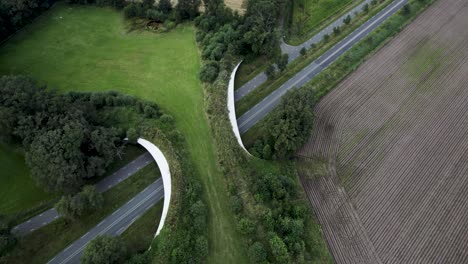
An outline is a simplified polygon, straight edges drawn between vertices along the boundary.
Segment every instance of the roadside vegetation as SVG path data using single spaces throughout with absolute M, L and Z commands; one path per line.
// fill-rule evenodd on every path
M 257 157 L 269 160 L 272 159 L 289 159 L 295 152 L 299 148 L 305 143 L 312 129 L 314 117 L 313 116 L 313 111 L 315 104 L 315 98 L 313 90 L 307 89 L 295 89 L 287 93 L 282 99 L 280 103 L 274 111 L 267 116 L 264 124 L 266 132 L 260 140 L 259 138 L 249 150 L 251 154 Z
M 318 101 L 350 73 L 353 71 L 377 50 L 387 42 L 405 26 L 413 20 L 429 5 L 434 1 L 432 0 L 413 0 L 398 12 L 392 16 L 374 31 L 361 41 L 354 46 L 334 63 L 315 77 L 312 81 L 300 89 L 310 89 L 314 91 L 316 101 Z M 266 125 L 266 118 L 254 126 L 245 134 L 242 137 L 246 147 L 250 147 L 258 140 L 268 133 Z
M 142 169 L 113 188 L 103 194 L 103 205 L 101 209 L 83 216 L 78 220 L 73 220 L 64 218 L 60 218 L 53 222 L 23 237 L 18 238 L 17 245 L 7 254 L 0 258 L 0 262 L 11 263 L 20 263 L 24 262 L 31 263 L 46 263 L 70 244 L 83 235 L 96 225 L 103 219 L 127 202 L 129 197 L 132 197 L 141 191 L 154 181 L 159 177 L 158 169 L 156 164 L 151 164 Z
M 342 80 L 350 73 L 356 69 L 361 64 L 394 36 L 401 31 L 403 27 L 404 27 L 412 21 L 435 0 L 412 0 L 397 13 L 389 18 L 380 26 L 342 56 L 334 63 L 322 72 L 308 84 L 304 87 L 308 87 L 314 90 L 318 99 L 322 97 Z
M 121 236 L 126 248 L 127 254 L 126 258 L 130 257 L 131 260 L 144 259 L 148 261 L 139 261 L 141 262 L 134 261 L 137 263 L 150 263 L 151 261 L 150 255 L 144 252 L 147 252 L 154 238 L 154 234 L 156 233 L 160 219 L 162 211 L 163 205 L 163 201 L 160 201 L 134 222 Z
M 231 228 L 234 222 L 232 213 L 228 210 L 228 199 L 226 194 L 222 176 L 217 167 L 213 142 L 204 110 L 203 91 L 198 77 L 200 65 L 193 27 L 186 24 L 179 25 L 169 32 L 162 34 L 141 30 L 128 31 L 131 26 L 131 21 L 124 20 L 121 14 L 110 8 L 101 8 L 94 6 L 75 5 L 71 6 L 59 3 L 47 14 L 39 18 L 0 47 L 0 74 L 27 74 L 51 87 L 57 87 L 59 92 L 80 91 L 104 91 L 115 90 L 147 100 L 152 104 L 158 103 L 166 114 L 160 117 L 159 129 L 166 129 L 164 135 L 171 141 L 186 141 L 185 149 L 173 155 L 172 159 L 186 158 L 183 173 L 179 175 L 181 184 L 174 186 L 173 194 L 180 193 L 180 205 L 183 209 L 175 210 L 172 225 L 166 226 L 174 237 L 157 238 L 171 249 L 153 257 L 165 263 L 194 259 L 190 254 L 196 251 L 199 257 L 211 262 L 221 259 L 232 262 L 244 259 L 245 254 L 236 230 Z M 198 243 L 180 242 L 187 232 L 192 233 L 190 206 L 199 201 L 207 201 L 206 210 L 194 211 L 201 220 L 204 212 L 210 216 L 204 231 L 202 225 L 193 233 L 194 239 L 208 240 L 208 252 L 192 249 Z M 124 119 L 134 116 L 134 111 L 114 108 L 105 114 L 106 125 L 113 124 L 128 130 L 129 126 L 141 124 L 139 119 Z M 177 199 L 171 202 L 171 208 L 177 208 Z M 121 121 L 116 121 L 114 117 L 122 117 Z M 182 220 L 185 224 L 175 225 Z M 157 136 L 152 142 L 158 143 Z
M 226 178 L 230 200 L 231 210 L 235 213 L 237 222 L 236 227 L 244 236 L 244 240 L 248 248 L 250 262 L 257 263 L 272 262 L 276 263 L 303 262 L 332 263 L 332 259 L 322 238 L 320 227 L 316 222 L 299 183 L 293 163 L 286 161 L 275 162 L 262 160 L 247 155 L 240 147 L 232 132 L 230 123 L 226 116 L 226 88 L 231 68 L 222 72 L 223 79 L 219 79 L 212 85 L 206 86 L 209 93 L 209 110 L 213 131 L 218 147 L 218 158 Z
M 286 26 L 286 43 L 293 45 L 299 45 L 315 34 L 334 20 L 341 16 L 358 4 L 362 2 L 362 0 L 293 0 L 291 4 L 290 10 L 285 20 Z
M 237 262 L 266 263 L 264 262 L 283 263 L 308 262 L 331 263 L 332 260 L 320 235 L 321 231 L 313 218 L 304 196 L 292 163 L 286 161 L 275 163 L 258 159 L 247 155 L 240 147 L 232 132 L 226 110 L 226 89 L 230 73 L 234 65 L 240 60 L 238 56 L 247 56 L 259 53 L 262 42 L 250 42 L 254 39 L 259 40 L 258 36 L 268 36 L 278 45 L 278 36 L 261 26 L 269 25 L 273 26 L 276 20 L 271 14 L 278 14 L 283 6 L 281 2 L 250 1 L 250 5 L 247 5 L 246 16 L 241 19 L 223 6 L 222 2 L 213 2 L 207 6 L 207 12 L 196 21 L 198 30 L 197 39 L 202 48 L 210 56 L 203 56 L 207 64 L 212 62 L 212 55 L 219 40 L 228 47 L 220 55 L 217 71 L 205 85 L 208 115 L 216 144 L 218 163 L 224 175 L 231 211 L 235 216 L 235 224 L 233 225 L 242 236 L 246 248 L 248 260 Z M 247 29 L 247 25 L 256 25 L 256 31 L 248 31 L 246 39 L 235 34 Z M 233 35 L 226 41 L 226 36 L 222 36 L 226 29 L 232 29 Z M 271 42 L 265 42 L 266 50 L 275 53 L 275 49 L 269 49 Z M 220 20 L 224 23 L 213 23 Z
M 349 18 L 349 22 L 340 27 L 336 28 L 335 33 L 328 35 L 320 42 L 306 50 L 304 49 L 299 58 L 287 65 L 282 71 L 278 72 L 275 69 L 272 74 L 268 74 L 268 80 L 260 85 L 259 86 L 236 103 L 236 115 L 240 116 L 245 113 L 258 103 L 269 94 L 279 88 L 284 83 L 291 78 L 305 67 L 315 60 L 364 23 L 379 12 L 385 7 L 393 1 L 391 0 L 383 0 L 369 6 L 368 11 L 359 12 L 354 18 Z M 249 68 L 251 65 L 242 63 L 240 67 L 240 74 L 244 73 L 243 67 Z M 266 71 L 268 68 L 269 63 L 264 63 L 262 69 Z M 243 79 L 245 77 L 239 77 L 239 80 Z
M 193 174 L 192 166 L 188 160 L 182 135 L 175 129 L 172 117 L 158 110 L 156 104 L 115 92 L 99 93 L 82 93 L 74 92 L 58 94 L 52 91 L 36 87 L 31 80 L 23 77 L 2 77 L 2 81 L 8 80 L 8 86 L 1 85 L 3 94 L 9 95 L 7 88 L 26 98 L 34 99 L 34 96 L 41 95 L 42 103 L 49 106 L 54 102 L 61 102 L 67 104 L 76 103 L 87 110 L 87 114 L 93 117 L 96 124 L 98 120 L 101 125 L 112 124 L 129 137 L 131 142 L 140 135 L 161 145 L 171 160 L 171 171 L 173 175 L 173 189 L 174 195 L 171 205 L 170 222 L 166 226 L 166 235 L 162 235 L 155 241 L 154 250 L 150 253 L 143 253 L 144 257 L 148 254 L 155 254 L 157 260 L 163 263 L 178 263 L 190 260 L 200 261 L 206 258 L 208 251 L 208 241 L 206 237 L 207 223 L 207 213 L 206 206 L 202 200 L 202 187 Z M 65 195 L 56 205 L 57 210 L 65 216 L 40 229 L 19 239 L 17 246 L 4 256 L 2 260 L 8 262 L 26 261 L 32 263 L 42 263 L 48 260 L 86 232 L 104 218 L 122 205 L 158 178 L 158 167 L 154 164 L 146 167 L 102 195 L 94 193 L 94 188 L 85 185 L 82 191 L 71 195 Z M 129 135 L 129 129 L 120 125 L 129 123 L 134 125 L 137 136 Z M 60 112 L 67 113 L 73 113 L 73 108 L 68 105 L 70 109 Z M 129 254 L 125 254 L 125 258 L 129 258 L 142 250 Z M 175 154 L 171 147 L 171 143 L 178 147 Z M 144 232 L 148 229 L 142 229 L 137 232 Z M 119 111 L 124 114 L 115 116 Z M 61 109 L 56 106 L 49 109 Z M 33 114 L 42 112 L 33 110 Z M 5 100 L 12 99 L 8 95 Z M 162 139 L 167 137 L 166 142 Z

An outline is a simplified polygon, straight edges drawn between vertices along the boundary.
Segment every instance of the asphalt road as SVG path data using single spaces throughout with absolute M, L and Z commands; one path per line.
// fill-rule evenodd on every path
M 364 5 L 369 4 L 373 0 L 366 0 L 361 3 L 333 22 L 316 34 L 306 41 L 300 45 L 294 46 L 286 44 L 283 40 L 280 47 L 283 54 L 288 54 L 290 63 L 300 56 L 300 51 L 303 47 L 309 50 L 312 44 L 316 44 L 323 40 L 324 35 L 328 34 L 329 35 L 333 33 L 333 28 L 338 27 L 343 25 L 343 19 L 347 16 L 354 17 L 356 14 L 356 12 L 361 12 Z M 235 101 L 238 101 L 256 88 L 267 80 L 267 76 L 263 71 L 241 87 L 235 91 Z
M 119 236 L 135 221 L 145 212 L 164 197 L 163 183 L 161 178 L 158 179 L 124 205 L 103 220 L 97 225 L 79 239 L 74 242 L 47 263 L 53 264 L 76 263 L 80 263 L 80 259 L 84 249 L 89 242 L 100 235 Z
M 132 175 L 151 162 L 154 162 L 154 160 L 149 152 L 146 152 L 134 160 L 111 175 L 98 182 L 96 185 L 96 190 L 99 192 L 104 192 L 110 189 L 122 181 L 126 179 Z M 12 229 L 12 232 L 17 235 L 22 236 L 26 235 L 36 230 L 41 227 L 46 225 L 52 222 L 60 217 L 60 216 L 54 207 L 32 218 L 23 223 L 16 226 Z
M 294 76 L 269 95 L 243 115 L 237 119 L 239 130 L 242 135 L 244 133 L 262 119 L 278 105 L 282 96 L 291 89 L 303 86 L 311 80 L 324 69 L 339 58 L 342 54 L 349 50 L 353 45 L 362 39 L 381 24 L 389 17 L 399 10 L 409 0 L 396 0 L 370 19 L 360 27 L 346 37 L 325 53 Z

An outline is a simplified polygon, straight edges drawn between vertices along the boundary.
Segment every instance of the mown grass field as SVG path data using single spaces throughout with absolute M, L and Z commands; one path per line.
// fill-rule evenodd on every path
M 210 212 L 209 228 L 210 248 L 209 263 L 221 260 L 225 262 L 238 262 L 247 258 L 234 227 L 234 219 L 229 209 L 224 182 L 221 174 L 217 169 L 213 143 L 204 108 L 204 96 L 202 86 L 198 79 L 200 61 L 196 44 L 194 28 L 190 25 L 180 26 L 169 33 L 157 34 L 149 32 L 127 32 L 125 23 L 120 13 L 110 9 L 85 6 L 69 6 L 60 3 L 55 8 L 0 47 L 0 74 L 26 74 L 63 91 L 89 91 L 116 90 L 156 102 L 168 113 L 175 117 L 176 125 L 184 135 L 188 144 L 189 153 L 193 161 L 194 169 L 200 176 L 204 184 L 206 198 Z
M 5 215 L 11 215 L 33 207 L 43 202 L 53 199 L 55 195 L 44 191 L 38 187 L 30 176 L 30 173 L 24 159 L 24 154 L 21 150 L 5 144 L 0 144 L 0 214 Z

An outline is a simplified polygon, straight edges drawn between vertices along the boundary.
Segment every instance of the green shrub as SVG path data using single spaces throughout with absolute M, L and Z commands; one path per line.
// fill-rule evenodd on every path
M 305 143 L 311 131 L 313 122 L 314 93 L 311 89 L 296 89 L 289 92 L 282 99 L 280 103 L 266 118 L 264 123 L 264 127 L 267 132 L 263 139 L 264 145 L 268 144 L 270 146 L 273 153 L 272 157 L 278 159 L 287 158 Z M 263 149 L 258 152 L 264 154 L 266 150 L 268 155 L 268 150 Z
M 129 5 L 125 6 L 125 8 L 123 10 L 124 16 L 127 18 L 133 18 L 138 16 L 139 14 L 139 9 L 138 4 L 134 3 L 130 3 Z
M 368 13 L 369 11 L 369 4 L 366 3 L 363 7 L 362 10 L 364 13 Z
M 302 47 L 300 51 L 300 54 L 303 56 L 305 56 L 307 52 L 306 48 L 304 47 Z
M 351 17 L 352 16 L 348 15 L 343 19 L 344 24 L 348 25 L 348 23 L 349 25 L 351 21 Z
M 265 72 L 268 78 L 269 79 L 271 80 L 275 78 L 276 73 L 276 69 L 274 65 L 273 64 L 269 64 L 266 69 Z
M 213 61 L 212 61 L 203 65 L 200 72 L 200 79 L 201 81 L 210 83 L 214 81 L 217 77 L 219 72 L 219 67 L 217 62 Z
M 289 55 L 287 54 L 283 54 L 278 58 L 277 65 L 280 71 L 283 71 L 286 67 L 288 63 L 289 57 Z
M 166 18 L 165 14 L 157 10 L 153 9 L 148 9 L 146 12 L 146 18 L 150 20 L 156 21 L 157 22 L 161 22 L 165 20 Z
M 333 28 L 333 32 L 336 36 L 337 35 L 341 32 L 340 27 L 337 26 Z
M 267 253 L 263 245 L 259 242 L 254 242 L 249 248 L 249 259 L 255 263 L 265 263 L 267 258 Z
M 87 244 L 83 252 L 81 259 L 81 263 L 86 264 L 93 264 L 116 263 L 125 255 L 126 250 L 125 245 L 122 241 L 120 237 L 98 236 Z

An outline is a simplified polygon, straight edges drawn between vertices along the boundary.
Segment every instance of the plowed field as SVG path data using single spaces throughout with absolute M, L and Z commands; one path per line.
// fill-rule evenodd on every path
M 328 244 L 337 263 L 468 263 L 468 0 L 440 0 L 435 3 L 369 60 L 320 101 L 316 108 L 316 124 L 310 140 L 297 154 L 299 158 L 298 167 L 302 182 L 323 229 Z

